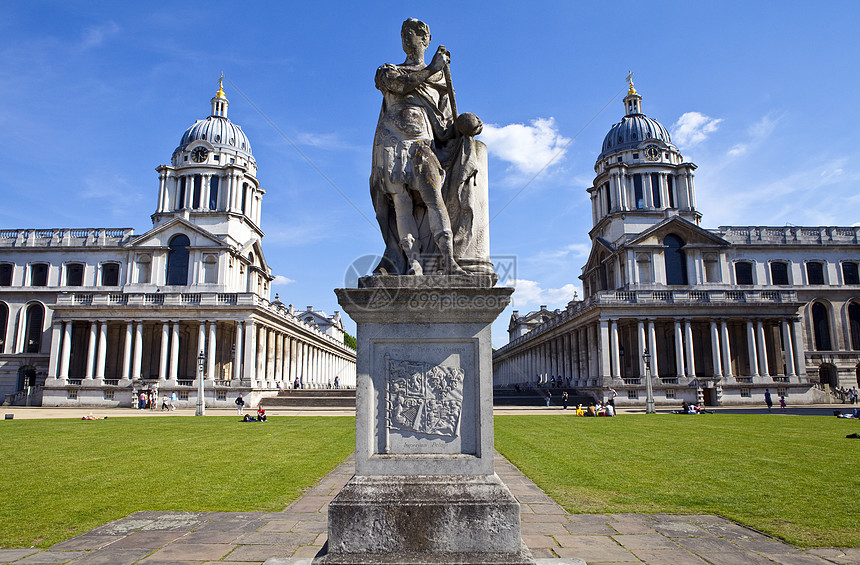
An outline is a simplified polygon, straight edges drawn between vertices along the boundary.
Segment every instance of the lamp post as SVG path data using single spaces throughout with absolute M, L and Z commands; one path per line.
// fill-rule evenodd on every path
M 651 355 L 646 347 L 642 356 L 645 366 L 646 394 L 646 414 L 655 414 L 655 409 L 651 379 L 650 366 Z
M 206 358 L 202 350 L 201 350 L 198 356 L 198 369 L 197 373 L 198 379 L 198 395 L 195 416 L 205 416 L 204 383 L 204 369 Z

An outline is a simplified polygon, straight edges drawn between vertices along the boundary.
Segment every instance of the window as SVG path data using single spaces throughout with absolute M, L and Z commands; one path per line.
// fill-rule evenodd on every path
M 665 395 L 667 399 L 675 399 L 676 397 L 675 390 L 673 389 L 668 389 L 665 391 Z
M 628 397 L 628 399 L 638 399 L 638 391 L 636 390 L 629 390 L 627 391 Z
M 843 262 L 842 267 L 844 284 L 849 285 L 860 285 L 860 273 L 858 273 L 858 263 L 850 262 Z
M 855 301 L 849 304 L 848 308 L 849 328 L 851 349 L 856 350 L 860 350 L 860 306 Z
M 248 184 L 243 182 L 243 186 L 241 202 L 241 210 L 243 214 L 247 214 L 247 208 L 246 210 L 247 200 Z
M 212 176 L 210 180 L 210 188 L 209 201 L 208 206 L 210 210 L 216 210 L 218 206 L 219 176 Z
M 641 253 L 637 255 L 638 282 L 642 284 L 652 283 L 651 268 L 651 255 L 648 253 Z
M 635 174 L 633 176 L 634 194 L 634 198 L 636 209 L 644 209 L 644 202 L 643 189 L 641 175 Z
M 48 264 L 32 264 L 31 269 L 30 286 L 47 286 L 48 268 Z
M 676 208 L 674 189 L 674 177 L 670 175 L 666 177 L 667 183 L 667 192 L 669 201 L 668 206 L 670 208 Z
M 660 189 L 659 174 L 655 173 L 651 173 L 651 183 L 652 203 L 654 208 L 658 208 L 662 207 Z
M 113 401 L 114 399 L 114 391 L 112 390 L 107 390 L 103 391 L 103 399 L 109 401 Z
M 147 254 L 140 256 L 137 260 L 137 282 L 145 284 L 150 283 L 151 279 L 151 256 Z
M 216 401 L 226 401 L 227 399 L 227 392 L 225 391 L 216 391 Z
M 178 400 L 180 400 L 187 401 L 189 397 L 189 392 L 187 391 L 178 391 L 177 396 Z
M 175 209 L 181 209 L 185 207 L 186 187 L 186 177 L 182 176 L 179 180 L 179 193 L 176 204 Z
M 41 349 L 42 332 L 42 328 L 44 317 L 44 309 L 41 304 L 31 304 L 26 311 L 26 325 L 25 332 L 26 340 L 24 353 L 39 353 Z
M 779 387 L 777 390 L 777 396 L 782 397 L 787 397 L 788 395 L 787 388 L 785 387 Z
M 119 286 L 119 263 L 104 263 L 102 266 L 102 286 Z
M 813 331 L 815 350 L 832 350 L 827 308 L 822 303 L 815 303 L 812 307 Z
M 789 285 L 788 272 L 788 267 L 787 263 L 781 262 L 773 262 L 770 264 L 771 270 L 771 274 L 772 284 L 777 285 Z
M 196 209 L 200 208 L 201 203 L 202 179 L 202 175 L 195 175 L 193 178 L 192 205 L 192 208 Z
M 715 283 L 716 282 L 720 282 L 718 255 L 714 253 L 706 253 L 703 255 L 703 259 L 705 270 L 705 282 Z
M 750 398 L 751 396 L 751 392 L 750 388 L 749 388 L 744 387 L 740 388 L 740 396 L 746 398 Z
M 190 244 L 189 238 L 183 234 L 178 234 L 171 239 L 168 245 L 169 249 L 168 253 L 167 270 L 167 285 L 188 285 L 188 272 L 189 252 L 187 248 Z
M 84 264 L 73 264 L 75 263 L 66 265 L 66 286 L 83 286 Z
M 753 285 L 753 274 L 752 263 L 748 262 L 735 262 L 735 270 L 736 284 L 741 285 Z
M 603 186 L 606 196 L 606 214 L 611 213 L 612 205 L 612 201 L 610 187 L 610 185 L 607 181 Z
M 13 269 L 13 264 L 0 264 L 0 286 L 8 287 L 12 285 Z
M 813 285 L 824 285 L 824 272 L 823 263 L 819 262 L 808 262 L 806 265 L 807 270 L 808 284 Z
M 68 390 L 67 393 L 67 399 L 72 400 L 77 400 L 78 396 L 78 391 L 76 390 Z
M 683 251 L 684 241 L 678 236 L 674 234 L 668 234 L 663 241 L 665 248 L 664 253 L 667 283 L 670 285 L 687 285 L 688 281 L 685 252 Z
M 639 159 L 639 154 L 637 153 L 633 153 L 633 159 Z

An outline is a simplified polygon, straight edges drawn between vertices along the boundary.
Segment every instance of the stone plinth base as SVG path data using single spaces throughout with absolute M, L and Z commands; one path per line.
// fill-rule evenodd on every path
M 354 476 L 328 506 L 328 553 L 314 561 L 319 564 L 370 564 L 465 563 L 533 564 L 534 560 L 521 542 L 519 504 L 498 476 Z

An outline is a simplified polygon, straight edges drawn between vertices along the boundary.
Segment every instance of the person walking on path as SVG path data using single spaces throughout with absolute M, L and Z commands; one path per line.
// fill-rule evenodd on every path
M 567 411 L 568 405 L 568 393 L 569 392 L 565 391 L 562 393 L 563 409 Z
M 769 412 L 771 411 L 773 404 L 771 394 L 767 388 L 766 389 L 764 394 L 765 402 L 766 404 Z
M 235 403 L 237 407 L 237 412 L 239 416 L 242 416 L 245 403 L 243 399 L 241 394 L 239 394 L 235 401 Z
M 546 397 L 546 406 L 549 407 L 551 402 L 551 393 L 548 389 Z
M 785 396 L 783 395 L 784 396 L 780 396 L 780 407 L 783 412 L 786 410 L 786 405 Z

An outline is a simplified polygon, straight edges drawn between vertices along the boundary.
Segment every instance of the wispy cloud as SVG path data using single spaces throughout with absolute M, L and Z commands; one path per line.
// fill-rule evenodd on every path
M 86 49 L 102 46 L 106 39 L 119 34 L 121 30 L 120 26 L 111 20 L 103 24 L 89 27 L 84 31 L 81 42 L 81 48 Z
M 489 153 L 509 163 L 516 171 L 527 174 L 537 173 L 549 164 L 556 165 L 563 159 L 570 140 L 559 133 L 553 117 L 532 119 L 529 125 L 521 124 L 512 124 L 501 126 L 486 123 L 480 137 L 487 145 Z
M 94 199 L 108 204 L 112 216 L 124 216 L 128 210 L 138 208 L 150 197 L 150 193 L 145 193 L 137 186 L 122 175 L 106 173 L 88 177 L 83 179 L 83 189 L 80 194 L 81 198 Z
M 701 113 L 693 111 L 682 114 L 675 124 L 671 128 L 671 137 L 676 146 L 680 148 L 687 148 L 695 146 L 705 140 L 709 135 L 717 130 L 722 119 L 712 118 Z
M 349 143 L 343 139 L 339 133 L 326 133 L 302 132 L 296 135 L 296 140 L 298 144 L 328 150 L 339 150 L 343 149 L 352 150 L 365 150 L 366 148 L 356 146 Z
M 541 283 L 534 281 L 523 279 L 516 279 L 511 283 L 516 289 L 511 300 L 517 308 L 536 308 L 540 305 L 547 305 L 550 309 L 559 308 L 564 308 L 573 297 L 574 292 L 580 292 L 580 288 L 572 283 L 566 284 L 559 288 L 542 288 Z
M 747 139 L 734 145 L 728 150 L 727 155 L 731 157 L 737 157 L 746 153 L 752 148 L 756 147 L 769 138 L 778 123 L 780 118 L 766 115 L 747 129 Z
M 290 284 L 296 282 L 294 280 L 282 275 L 276 275 L 272 282 L 272 286 L 282 286 Z

